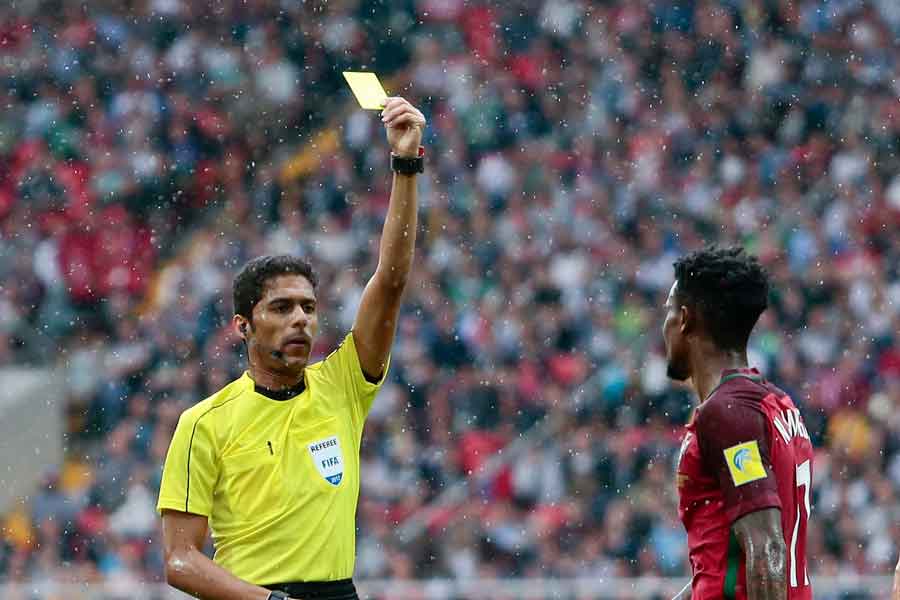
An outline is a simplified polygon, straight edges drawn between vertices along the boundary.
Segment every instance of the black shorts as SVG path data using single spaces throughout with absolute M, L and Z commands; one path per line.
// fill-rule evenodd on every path
M 264 585 L 268 590 L 285 592 L 292 598 L 298 598 L 304 600 L 359 600 L 355 587 L 351 578 L 337 581 L 321 582 L 303 582 Z

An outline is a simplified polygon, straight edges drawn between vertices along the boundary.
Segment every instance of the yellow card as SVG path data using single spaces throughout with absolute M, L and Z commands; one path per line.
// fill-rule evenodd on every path
M 360 105 L 363 109 L 374 110 L 380 110 L 384 108 L 385 102 L 388 96 L 377 77 L 374 73 L 368 72 L 345 72 L 343 74 Z

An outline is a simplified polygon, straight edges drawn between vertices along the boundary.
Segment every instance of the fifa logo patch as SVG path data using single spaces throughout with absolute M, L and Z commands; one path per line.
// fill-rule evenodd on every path
M 339 440 L 337 436 L 330 436 L 330 437 L 311 443 L 308 447 L 315 465 L 319 473 L 326 481 L 335 486 L 339 485 L 342 479 L 343 471 L 343 467 L 342 454 Z
M 725 459 L 735 486 L 737 486 L 768 477 L 763 465 L 757 441 L 753 440 L 730 447 L 724 450 Z

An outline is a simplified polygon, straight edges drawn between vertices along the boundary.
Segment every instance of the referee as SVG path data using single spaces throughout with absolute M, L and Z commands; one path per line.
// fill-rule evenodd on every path
M 411 267 L 415 242 L 417 207 L 416 174 L 423 171 L 421 143 L 425 120 L 422 113 L 402 98 L 389 98 L 381 115 L 392 152 L 393 186 L 381 240 L 378 266 L 362 296 L 354 324 L 340 346 L 321 362 L 307 364 L 318 325 L 315 273 L 307 262 L 291 256 L 263 257 L 252 260 L 235 276 L 233 327 L 247 344 L 249 371 L 181 415 L 166 457 L 158 504 L 162 519 L 167 583 L 204 600 L 266 600 L 283 599 L 354 600 L 355 518 L 359 489 L 359 452 L 364 420 L 386 375 L 402 297 Z M 208 530 L 214 539 L 215 556 L 212 561 L 202 553 Z

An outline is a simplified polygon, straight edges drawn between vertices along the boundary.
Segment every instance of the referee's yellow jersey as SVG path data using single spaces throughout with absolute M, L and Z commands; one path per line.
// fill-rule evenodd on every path
M 157 509 L 170 509 L 207 516 L 215 547 L 215 562 L 238 577 L 258 585 L 287 582 L 340 580 L 352 577 L 355 558 L 355 518 L 359 489 L 359 452 L 364 420 L 384 379 L 374 384 L 364 378 L 351 332 L 338 349 L 322 361 L 305 368 L 305 390 L 290 400 L 276 401 L 258 393 L 248 373 L 182 414 L 167 454 Z

